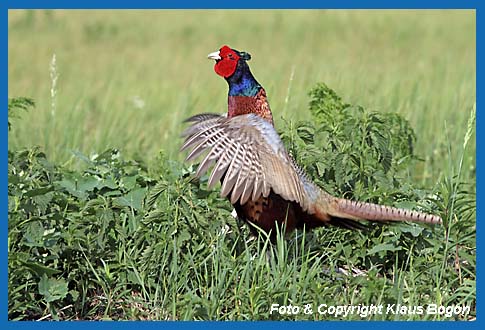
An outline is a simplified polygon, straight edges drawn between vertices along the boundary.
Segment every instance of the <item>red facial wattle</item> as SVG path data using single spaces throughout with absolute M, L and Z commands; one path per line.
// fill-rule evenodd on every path
M 235 72 L 238 62 L 240 58 L 238 54 L 229 47 L 224 45 L 219 51 L 219 55 L 221 59 L 217 61 L 214 67 L 215 72 L 222 77 L 227 78 L 231 76 Z

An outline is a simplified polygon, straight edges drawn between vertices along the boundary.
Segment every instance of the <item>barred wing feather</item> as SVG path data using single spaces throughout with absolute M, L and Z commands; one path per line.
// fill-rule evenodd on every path
M 231 203 L 238 201 L 243 204 L 250 200 L 255 201 L 262 195 L 267 198 L 271 189 L 286 200 L 298 202 L 306 212 L 309 207 L 306 202 L 307 198 L 308 182 L 287 152 L 279 136 L 271 124 L 255 114 L 242 115 L 230 118 L 214 114 L 204 114 L 191 117 L 187 121 L 192 123 L 184 132 L 185 142 L 181 150 L 189 149 L 188 161 L 196 158 L 206 151 L 207 153 L 199 165 L 196 174 L 199 178 L 213 166 L 209 179 L 209 187 L 213 186 L 222 179 L 221 196 L 230 196 Z

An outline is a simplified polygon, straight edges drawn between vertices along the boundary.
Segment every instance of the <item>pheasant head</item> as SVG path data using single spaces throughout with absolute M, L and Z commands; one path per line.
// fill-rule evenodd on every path
M 215 72 L 226 80 L 229 86 L 228 99 L 228 117 L 252 113 L 256 114 L 273 124 L 273 121 L 271 112 L 264 88 L 258 83 L 251 72 L 247 61 L 251 60 L 251 55 L 246 52 L 233 49 L 226 45 L 215 52 L 209 54 L 208 58 L 216 61 L 214 67 Z

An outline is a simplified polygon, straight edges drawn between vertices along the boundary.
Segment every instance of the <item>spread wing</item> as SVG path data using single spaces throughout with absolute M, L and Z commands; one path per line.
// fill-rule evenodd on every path
M 201 177 L 213 165 L 208 184 L 211 188 L 222 179 L 221 196 L 230 196 L 231 203 L 238 201 L 242 204 L 246 203 L 249 199 L 255 201 L 262 195 L 266 198 L 272 190 L 286 200 L 298 202 L 304 210 L 308 210 L 307 199 L 310 182 L 287 152 L 278 134 L 272 125 L 260 117 L 254 114 L 242 115 L 230 118 L 215 114 L 200 114 L 187 119 L 191 124 L 184 132 L 185 142 L 180 150 L 190 150 L 186 160 L 190 161 L 198 157 L 206 151 L 208 152 L 199 165 L 195 176 Z

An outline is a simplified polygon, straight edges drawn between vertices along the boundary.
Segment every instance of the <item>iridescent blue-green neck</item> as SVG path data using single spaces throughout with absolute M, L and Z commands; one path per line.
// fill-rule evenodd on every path
M 229 87 L 229 96 L 248 96 L 252 97 L 256 96 L 259 91 L 262 87 L 256 80 L 252 74 L 245 60 L 239 60 L 237 67 L 233 75 L 225 79 L 228 83 Z

